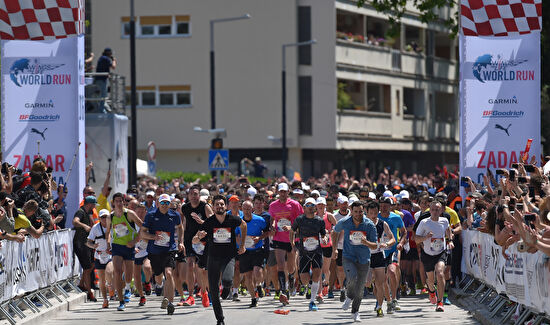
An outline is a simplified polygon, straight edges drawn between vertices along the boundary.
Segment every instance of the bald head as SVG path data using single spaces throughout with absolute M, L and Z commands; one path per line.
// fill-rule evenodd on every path
M 132 199 L 128 204 L 128 209 L 132 210 L 132 211 L 136 212 L 137 209 L 139 205 L 140 204 L 138 200 L 134 199 Z

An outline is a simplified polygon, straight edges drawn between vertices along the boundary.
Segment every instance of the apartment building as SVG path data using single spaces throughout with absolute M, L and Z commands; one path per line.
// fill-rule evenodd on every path
M 282 45 L 316 39 L 315 45 L 286 48 L 286 72 L 288 168 L 306 175 L 317 176 L 334 168 L 346 168 L 353 175 L 360 175 L 366 166 L 372 169 L 388 166 L 410 172 L 423 170 L 435 162 L 452 164 L 458 162 L 457 41 L 451 40 L 442 24 L 423 24 L 412 8 L 403 19 L 400 36 L 388 37 L 386 32 L 389 27 L 387 17 L 368 6 L 358 9 L 354 1 L 312 0 L 200 0 L 169 0 L 155 1 L 135 0 L 135 9 L 137 32 L 137 109 L 138 157 L 145 158 L 148 141 L 155 141 L 157 148 L 157 167 L 164 170 L 208 171 L 208 150 L 212 136 L 192 130 L 197 126 L 207 129 L 210 125 L 210 20 L 250 14 L 251 19 L 214 24 L 214 33 L 216 92 L 216 127 L 226 129 L 225 148 L 229 149 L 231 168 L 237 171 L 241 159 L 261 156 L 271 173 L 281 171 L 282 88 L 281 83 Z M 90 5 L 90 45 L 97 57 L 105 47 L 111 47 L 118 60 L 117 73 L 129 77 L 129 3 L 124 1 L 93 0 Z M 452 13 L 442 10 L 443 17 Z

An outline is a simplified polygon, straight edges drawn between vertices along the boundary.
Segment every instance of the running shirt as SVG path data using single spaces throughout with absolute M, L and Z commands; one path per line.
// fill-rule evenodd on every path
M 339 232 L 343 231 L 344 233 L 343 257 L 357 263 L 364 264 L 369 263 L 371 254 L 369 248 L 361 243 L 361 239 L 364 238 L 371 242 L 376 242 L 377 238 L 376 229 L 373 222 L 369 219 L 363 216 L 363 221 L 356 226 L 353 221 L 353 217 L 349 216 L 339 221 L 335 227 L 334 231 Z
M 122 216 L 117 216 L 114 211 L 111 214 L 111 233 L 112 243 L 120 245 L 125 246 L 134 239 L 137 234 L 136 230 L 134 229 L 134 225 L 129 222 L 128 217 L 128 210 L 124 208 Z
M 275 234 L 273 238 L 274 241 L 277 241 L 289 243 L 289 232 L 281 230 L 283 226 L 292 226 L 297 217 L 304 213 L 302 206 L 296 201 L 292 199 L 288 198 L 286 203 L 282 203 L 279 199 L 271 203 L 269 209 L 269 213 L 276 222 L 275 229 Z
M 255 245 L 252 237 L 256 237 L 261 236 L 264 232 L 268 230 L 268 226 L 264 218 L 254 214 L 253 213 L 250 222 L 243 218 L 243 219 L 247 224 L 247 232 L 245 242 L 245 246 L 246 250 L 256 250 L 262 248 L 263 244 L 263 240 L 259 240 Z M 235 234 L 240 236 L 240 228 L 235 228 Z
M 443 217 L 439 217 L 438 221 L 434 221 L 430 218 L 423 219 L 419 224 L 416 230 L 416 234 L 419 236 L 424 236 L 431 232 L 433 233 L 433 236 L 423 241 L 423 249 L 426 254 L 433 256 L 441 254 L 446 249 L 446 245 L 445 236 L 447 228 L 449 228 L 449 221 Z
M 108 248 L 106 236 L 107 229 L 104 227 L 102 227 L 100 223 L 96 223 L 91 229 L 88 235 L 87 239 L 91 240 L 99 246 L 95 250 L 94 254 L 94 258 L 102 264 L 107 264 L 111 260 L 111 256 L 108 252 L 107 254 Z
M 351 213 L 351 211 L 352 210 L 348 209 L 346 214 L 342 214 L 339 209 L 335 211 L 334 216 L 337 222 L 338 222 L 344 218 L 349 217 Z M 337 249 L 342 250 L 343 248 L 344 239 L 342 235 L 341 235 L 338 242 L 337 247 Z
M 400 210 L 403 216 L 402 217 L 405 228 L 412 227 L 415 223 L 415 219 L 410 211 L 403 209 L 404 210 Z M 407 253 L 410 248 L 416 248 L 416 245 L 412 237 L 413 232 L 407 230 L 407 233 L 408 239 L 404 246 L 405 252 L 406 250 Z
M 390 213 L 388 217 L 389 218 L 385 218 L 380 214 L 379 213 L 378 218 L 384 221 L 388 224 L 393 235 L 396 241 L 396 242 L 392 247 L 388 247 L 385 251 L 385 257 L 389 256 L 394 253 L 397 249 L 397 245 L 399 241 L 399 238 L 398 233 L 399 229 L 403 228 L 404 226 L 403 220 L 401 218 L 398 214 L 391 212 Z
M 375 226 L 376 230 L 377 238 L 377 242 L 378 244 L 385 243 L 389 241 L 385 233 L 384 228 L 385 221 L 382 220 L 378 218 L 377 223 Z M 371 253 L 371 255 L 377 253 L 382 253 L 385 251 L 381 248 L 379 247 L 375 249 L 370 249 Z
M 191 215 L 193 212 L 200 216 L 201 220 L 206 220 L 207 217 L 206 212 L 206 202 L 200 201 L 197 207 L 192 207 L 191 202 L 184 204 L 181 209 L 182 209 L 183 216 L 185 220 L 184 243 L 187 250 L 191 248 L 192 243 L 192 239 L 195 235 L 199 229 L 199 224 L 195 221 Z
M 324 217 L 323 215 L 323 220 L 325 224 L 325 228 L 327 233 L 330 233 L 331 229 L 332 231 L 333 226 L 329 219 L 328 218 L 328 212 L 325 212 Z M 332 241 L 331 236 L 328 236 L 328 240 L 327 244 L 323 244 L 321 241 L 321 247 L 325 248 L 326 247 L 332 247 Z
M 226 214 L 224 220 L 221 224 L 214 215 L 206 220 L 200 227 L 202 230 L 206 231 L 207 235 L 205 238 L 207 239 L 208 253 L 208 257 L 234 257 L 237 255 L 236 236 L 235 230 L 241 225 L 242 221 L 239 217 Z
M 292 230 L 298 232 L 298 236 L 302 249 L 306 252 L 321 252 L 321 246 L 320 238 L 321 237 L 326 235 L 325 223 L 322 218 L 316 215 L 315 214 L 313 218 L 309 218 L 304 214 L 297 218 L 292 225 Z
M 157 235 L 161 235 L 160 239 L 148 241 L 147 252 L 150 254 L 159 254 L 170 251 L 177 251 L 177 246 L 175 240 L 175 236 L 176 226 L 181 225 L 181 219 L 180 214 L 172 210 L 168 210 L 166 214 L 161 213 L 159 209 L 157 209 L 152 212 L 146 214 L 143 227 L 147 228 L 150 234 Z
M 135 258 L 142 258 L 148 255 L 147 250 L 147 241 L 146 241 L 142 239 L 138 241 L 135 246 L 136 251 Z M 139 232 L 140 228 L 136 224 L 136 232 L 140 233 Z

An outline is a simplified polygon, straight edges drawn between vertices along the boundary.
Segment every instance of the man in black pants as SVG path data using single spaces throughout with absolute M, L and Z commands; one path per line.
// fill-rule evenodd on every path
M 220 194 L 213 197 L 214 211 L 214 218 L 208 218 L 200 226 L 201 230 L 193 237 L 193 243 L 198 243 L 201 239 L 207 237 L 208 257 L 207 263 L 208 279 L 212 304 L 218 325 L 224 325 L 224 319 L 223 312 L 220 301 L 219 291 L 214 289 L 219 286 L 219 280 L 221 275 L 223 288 L 222 293 L 223 298 L 227 297 L 232 286 L 235 263 L 235 255 L 245 253 L 245 242 L 247 231 L 247 225 L 239 216 L 235 216 L 226 213 L 226 198 Z M 241 238 L 241 242 L 237 251 L 235 229 L 240 226 Z

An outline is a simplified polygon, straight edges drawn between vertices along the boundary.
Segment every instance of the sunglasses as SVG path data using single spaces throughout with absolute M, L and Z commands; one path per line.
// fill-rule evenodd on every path
M 100 219 L 106 219 L 107 217 L 108 216 L 104 216 L 100 217 Z
M 161 205 L 170 205 L 170 202 L 168 201 L 162 201 L 158 203 Z
M 305 207 L 313 207 L 316 205 L 312 204 L 306 204 Z

